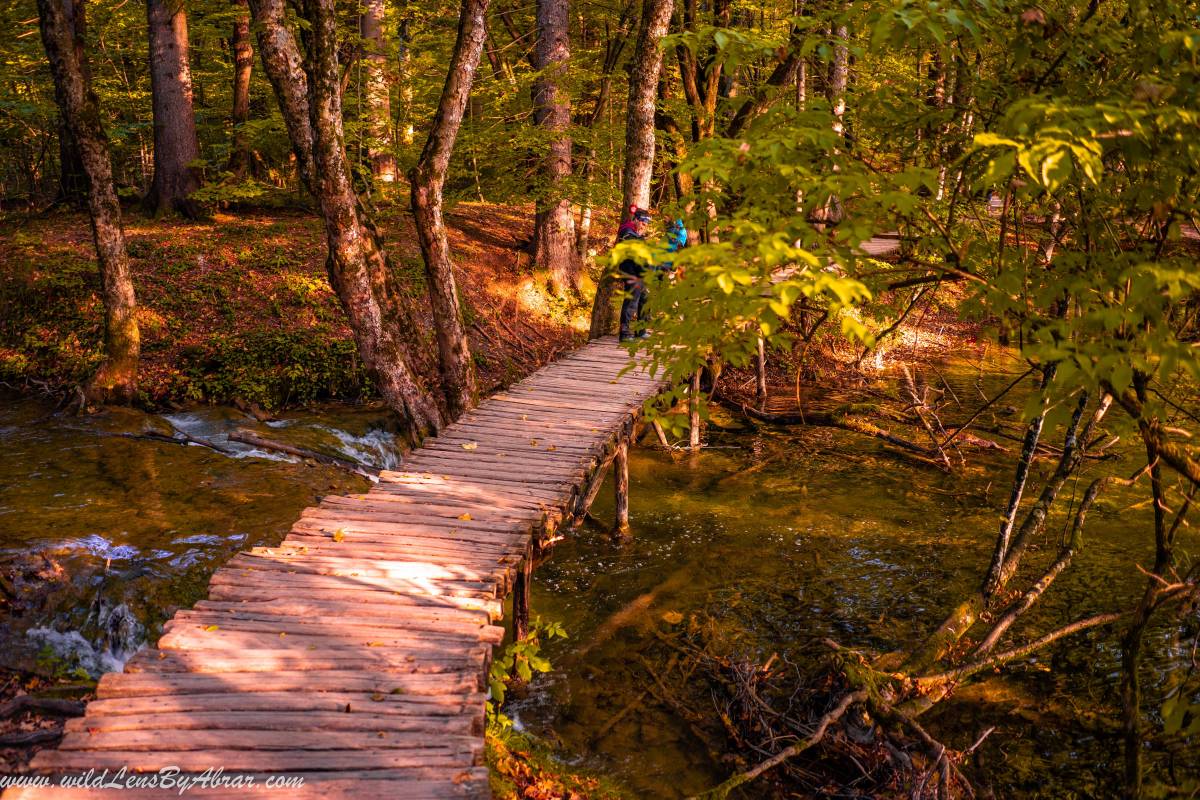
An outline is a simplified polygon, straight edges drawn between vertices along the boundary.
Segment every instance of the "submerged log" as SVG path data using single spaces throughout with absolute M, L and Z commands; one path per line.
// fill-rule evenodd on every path
M 248 430 L 240 429 L 228 435 L 230 440 L 257 447 L 315 461 L 329 466 L 333 466 L 375 481 L 379 479 L 380 470 L 351 460 L 329 455 L 264 438 Z

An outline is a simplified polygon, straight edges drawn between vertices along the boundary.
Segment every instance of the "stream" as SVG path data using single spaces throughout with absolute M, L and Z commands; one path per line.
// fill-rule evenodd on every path
M 1006 501 L 1015 454 L 968 451 L 970 465 L 954 476 L 882 451 L 877 442 L 836 429 L 751 426 L 718 414 L 699 455 L 637 447 L 630 456 L 632 539 L 620 544 L 588 525 L 567 536 L 534 574 L 533 612 L 564 624 L 570 637 L 547 648 L 554 667 L 507 709 L 517 725 L 557 744 L 575 766 L 613 777 L 639 798 L 680 798 L 718 783 L 732 768 L 715 762 L 679 713 L 652 699 L 638 702 L 658 665 L 640 657 L 660 635 L 703 619 L 722 636 L 726 647 L 751 659 L 803 663 L 827 653 L 822 639 L 874 651 L 897 650 L 930 630 L 987 565 L 1000 506 Z M 15 585 L 0 642 L 8 667 L 55 662 L 94 673 L 117 668 L 176 610 L 201 598 L 210 572 L 239 550 L 279 542 L 302 509 L 326 494 L 363 491 L 367 481 L 331 467 L 311 466 L 227 440 L 239 427 L 278 440 L 387 468 L 399 459 L 385 413 L 370 409 L 330 408 L 286 414 L 262 423 L 231 409 L 203 408 L 162 416 L 115 410 L 87 420 L 54 413 L 32 399 L 0 401 L 0 565 Z M 986 727 L 996 726 L 975 755 L 998 797 L 1093 797 L 1113 794 L 1122 750 L 1115 727 L 1120 654 L 1111 635 L 1082 636 L 964 689 L 932 715 L 931 724 L 951 747 L 967 748 Z M 1152 560 L 1148 510 L 1138 495 L 1122 489 L 1103 496 L 1088 518 L 1086 551 L 1060 579 L 1026 623 L 1037 632 L 1134 597 L 1144 583 L 1134 564 Z M 1004 372 L 982 373 L 960 364 L 946 379 L 972 408 L 978 396 L 1010 381 Z M 1155 630 L 1149 645 L 1147 697 L 1170 670 L 1181 668 L 1188 655 L 1165 646 L 1166 630 Z M 1135 451 L 1112 461 L 1089 463 L 1070 495 L 1103 471 L 1130 472 L 1138 465 Z M 133 437 L 145 433 L 186 433 L 232 452 Z M 706 689 L 670 687 L 693 708 L 715 713 Z M 592 508 L 598 519 L 612 519 L 611 485 Z M 616 711 L 633 704 L 634 710 L 594 739 Z M 1026 560 L 1040 566 L 1050 554 L 1042 551 Z M 1063 528 L 1062 512 L 1050 520 L 1050 531 Z

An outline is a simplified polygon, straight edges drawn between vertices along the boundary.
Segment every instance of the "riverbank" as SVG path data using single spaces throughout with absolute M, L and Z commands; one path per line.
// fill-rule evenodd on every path
M 142 342 L 139 404 L 150 409 L 170 408 L 191 402 L 231 404 L 272 410 L 329 401 L 363 402 L 376 396 L 361 366 L 341 305 L 326 280 L 324 240 L 320 218 L 309 211 L 282 209 L 239 210 L 236 215 L 218 212 L 205 221 L 149 220 L 130 209 L 125 216 L 127 242 L 138 300 Z M 0 218 L 0 382 L 21 391 L 63 396 L 89 377 L 101 359 L 103 319 L 91 232 L 86 213 L 57 211 L 41 216 Z M 549 294 L 522 246 L 532 233 L 531 209 L 461 202 L 446 215 L 463 308 L 483 390 L 514 382 L 586 337 L 589 308 L 581 301 L 563 301 Z M 425 294 L 423 265 L 410 216 L 400 203 L 384 202 L 376 219 L 405 282 L 414 294 Z M 433 330 L 425 302 L 416 303 L 423 329 Z

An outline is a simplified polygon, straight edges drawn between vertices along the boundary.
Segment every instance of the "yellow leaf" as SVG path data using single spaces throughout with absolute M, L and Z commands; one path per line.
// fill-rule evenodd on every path
M 379 693 L 375 693 L 370 696 L 370 700 L 377 702 L 382 702 L 385 698 L 383 694 Z
M 545 448 L 549 451 L 553 451 L 557 449 L 555 445 L 550 445 Z
M 218 630 L 219 626 L 214 624 L 208 626 L 204 628 L 205 631 L 209 631 L 209 632 Z
M 476 450 L 478 446 L 476 442 L 471 442 L 467 443 L 463 443 L 461 446 L 463 450 L 471 451 Z
M 332 538 L 334 542 L 339 543 L 343 542 L 345 539 L 345 532 L 344 528 L 340 528 L 334 531 Z
M 683 616 L 680 612 L 674 611 L 669 611 L 662 614 L 662 619 L 669 624 L 676 625 L 682 622 Z
M 469 521 L 473 519 L 470 513 L 464 513 L 458 516 L 458 520 Z

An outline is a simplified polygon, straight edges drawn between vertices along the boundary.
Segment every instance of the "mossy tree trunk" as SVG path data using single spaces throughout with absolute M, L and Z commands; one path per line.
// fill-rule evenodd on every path
M 87 399 L 94 402 L 129 402 L 135 394 L 140 347 L 140 335 L 136 315 L 136 300 L 123 233 L 120 208 L 114 185 L 107 137 L 101 124 L 97 98 L 92 91 L 84 47 L 85 22 L 82 4 L 76 0 L 38 0 L 39 24 L 54 82 L 56 99 L 63 121 L 74 141 L 87 181 L 87 199 L 98 260 L 105 311 L 105 357 L 86 390 Z
M 579 288 L 581 262 L 576 247 L 574 218 L 566 187 L 572 173 L 572 139 L 569 132 L 571 121 L 571 105 L 565 82 L 569 53 L 569 6 L 567 0 L 537 0 L 537 40 L 535 62 L 540 74 L 533 87 L 534 121 L 546 131 L 549 141 L 543 164 L 544 195 L 539 202 L 534 229 L 534 261 L 536 268 L 548 270 L 554 291 L 559 294 Z
M 253 171 L 253 156 L 249 142 L 242 127 L 250 118 L 250 89 L 254 54 L 250 34 L 250 22 L 248 0 L 235 0 L 237 7 L 237 15 L 234 22 L 230 47 L 234 57 L 233 97 L 231 112 L 231 120 L 233 127 L 228 170 L 239 178 L 244 178 Z
M 387 74 L 387 52 L 384 33 L 386 10 L 385 0 L 364 0 L 359 17 L 360 33 L 365 51 L 363 62 L 365 74 L 365 120 L 368 156 L 375 180 L 391 184 L 396 178 L 397 167 L 392 138 L 390 90 Z
M 359 353 L 385 401 L 405 420 L 407 438 L 413 443 L 438 430 L 444 421 L 441 412 L 423 381 L 422 348 L 410 303 L 398 282 L 379 235 L 353 189 L 344 143 L 335 9 L 333 0 L 305 0 L 301 8 L 307 24 L 307 52 L 303 59 L 287 21 L 282 0 L 250 0 L 265 71 L 272 82 L 297 160 L 301 179 L 317 201 L 324 222 L 328 251 L 327 267 L 330 281 L 347 313 Z
M 437 111 L 419 161 L 410 172 L 411 203 L 424 262 L 435 323 L 443 389 L 449 415 L 456 417 L 472 407 L 476 400 L 475 376 L 443 218 L 443 187 L 450 159 L 466 108 L 486 37 L 486 14 L 489 0 L 462 0 L 457 37 Z

